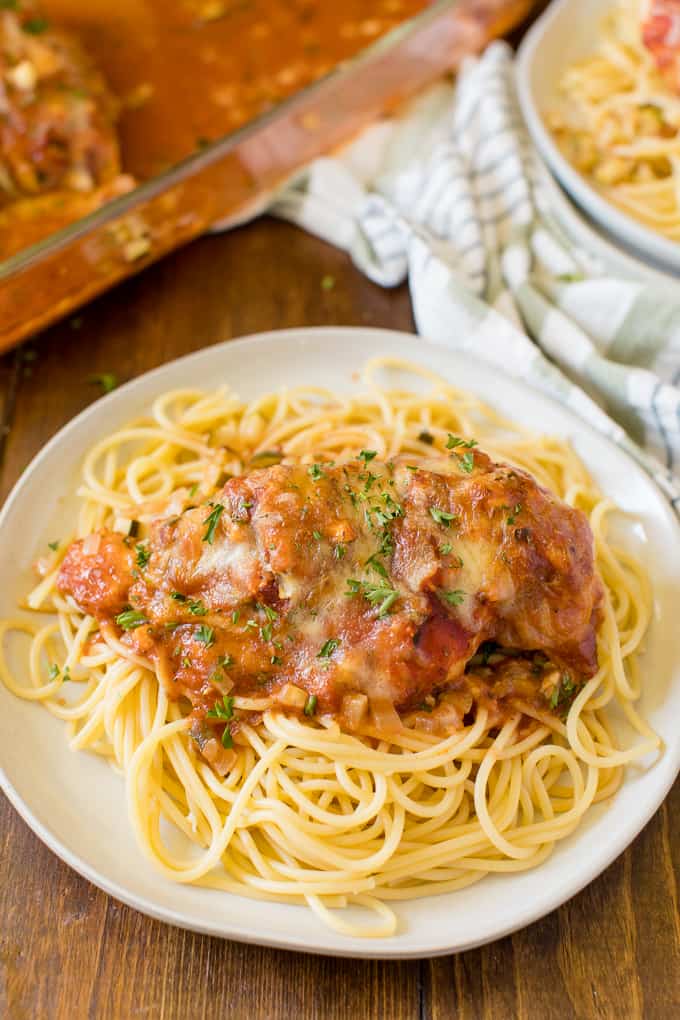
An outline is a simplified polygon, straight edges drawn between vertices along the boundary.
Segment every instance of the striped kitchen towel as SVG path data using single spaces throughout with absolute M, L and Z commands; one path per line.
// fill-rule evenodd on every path
M 496 43 L 462 69 L 455 86 L 442 82 L 409 104 L 400 116 L 377 124 L 335 157 L 318 159 L 280 193 L 270 210 L 349 252 L 356 265 L 376 283 L 390 287 L 408 279 L 418 332 L 434 341 L 485 359 L 556 398 L 624 448 L 653 475 L 680 513 L 680 286 L 621 277 L 569 240 L 551 209 L 541 167 L 527 134 L 516 99 L 512 52 L 505 43 Z

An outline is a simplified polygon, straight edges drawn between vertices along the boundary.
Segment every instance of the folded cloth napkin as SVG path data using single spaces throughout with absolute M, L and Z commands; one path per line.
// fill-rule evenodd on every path
M 333 158 L 321 158 L 309 166 L 278 194 L 270 210 L 347 251 L 359 269 L 379 285 L 392 286 L 408 279 L 418 333 L 453 349 L 470 352 L 549 394 L 625 449 L 655 478 L 679 514 L 680 510 L 680 422 L 680 287 L 619 278 L 586 252 L 575 247 L 552 214 L 541 167 L 524 126 L 516 96 L 512 50 L 499 41 L 462 68 L 455 86 L 442 82 L 407 105 L 398 117 L 376 124 Z

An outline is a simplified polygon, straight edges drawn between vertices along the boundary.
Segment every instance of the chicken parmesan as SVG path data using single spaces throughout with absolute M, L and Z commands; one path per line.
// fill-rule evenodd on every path
M 159 396 L 146 417 L 102 438 L 84 460 L 73 539 L 54 539 L 36 564 L 40 580 L 26 601 L 36 617 L 0 623 L 2 637 L 31 634 L 27 684 L 14 679 L 3 644 L 0 675 L 15 695 L 41 701 L 69 725 L 69 746 L 99 754 L 125 774 L 130 819 L 141 850 L 168 880 L 308 905 L 324 922 L 345 935 L 392 935 L 398 922 L 389 901 L 458 890 L 488 874 L 537 866 L 575 828 L 592 803 L 615 793 L 626 765 L 659 746 L 634 709 L 641 685 L 636 653 L 650 617 L 649 587 L 636 562 L 609 543 L 606 520 L 611 508 L 565 441 L 529 436 L 473 398 L 414 366 L 399 363 L 421 386 L 417 392 L 379 388 L 374 374 L 392 362 L 368 365 L 363 387 L 350 397 L 304 387 L 243 402 L 225 386 L 212 393 L 184 389 Z M 616 704 L 638 738 L 627 746 L 616 740 L 607 715 Z M 184 851 L 164 842 L 168 824 L 182 835 Z M 344 905 L 367 909 L 363 922 L 343 914 Z
M 106 626 L 120 631 L 123 643 L 156 663 L 170 699 L 187 697 L 194 708 L 198 744 L 209 743 L 215 727 L 232 730 L 213 710 L 224 695 L 254 697 L 269 694 L 286 710 L 329 713 L 353 730 L 370 710 L 378 723 L 392 731 L 405 711 L 434 732 L 458 728 L 481 700 L 497 724 L 512 714 L 517 697 L 548 709 L 563 685 L 572 693 L 597 670 L 596 633 L 602 588 L 595 572 L 592 536 L 584 514 L 556 500 L 526 473 L 490 459 L 473 442 L 449 435 L 452 451 L 446 459 L 377 461 L 375 451 L 362 450 L 353 462 L 270 466 L 229 480 L 212 501 L 194 507 L 188 494 L 181 513 L 153 520 L 145 541 L 103 530 L 71 544 L 58 573 L 57 589 Z

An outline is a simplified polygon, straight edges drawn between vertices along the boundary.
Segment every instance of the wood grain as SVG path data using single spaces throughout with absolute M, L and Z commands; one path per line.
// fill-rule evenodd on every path
M 321 1020 L 544 1020 L 548 1019 L 665 1020 L 680 1016 L 680 940 L 677 881 L 680 874 L 680 786 L 676 786 L 664 806 L 623 857 L 567 905 L 523 931 L 487 947 L 443 959 L 405 963 L 332 960 L 229 943 L 163 926 L 112 900 L 75 874 L 42 846 L 5 800 L 0 801 L 0 1016 L 15 1020 L 122 1020 L 139 1017 L 167 1020 L 313 1018 Z M 413 330 L 406 290 L 383 291 L 358 274 L 342 254 L 287 225 L 264 220 L 226 236 L 203 239 L 95 302 L 75 321 L 50 330 L 25 349 L 0 360 L 0 417 L 9 427 L 0 477 L 0 490 L 4 496 L 32 456 L 58 428 L 99 395 L 90 375 L 113 370 L 122 382 L 176 356 L 232 336 L 295 325 L 358 324 Z M 325 274 L 335 278 L 332 290 L 321 289 Z

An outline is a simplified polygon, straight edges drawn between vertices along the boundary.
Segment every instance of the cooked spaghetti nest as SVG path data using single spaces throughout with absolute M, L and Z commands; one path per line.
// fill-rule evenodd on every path
M 566 441 L 535 437 L 425 369 L 383 357 L 366 363 L 361 391 L 344 397 L 326 389 L 300 386 L 243 402 L 225 385 L 212 392 L 182 388 L 157 397 L 148 416 L 99 441 L 86 457 L 77 494 L 80 507 L 74 537 L 82 537 L 101 527 L 126 528 L 133 519 L 143 528 L 159 513 L 172 513 L 173 493 L 192 487 L 203 501 L 215 491 L 225 473 L 240 475 L 264 452 L 278 447 L 287 460 L 308 463 L 321 456 L 342 462 L 368 447 L 385 461 L 402 452 L 444 457 L 447 434 L 479 437 L 490 455 L 525 469 L 556 495 L 587 512 L 594 533 L 597 565 L 605 586 L 604 617 L 599 633 L 599 670 L 577 695 L 564 719 L 525 705 L 498 730 L 490 729 L 482 707 L 472 723 L 444 738 L 407 727 L 387 738 L 367 725 L 356 734 L 345 733 L 329 718 L 299 720 L 281 713 L 272 701 L 235 698 L 234 708 L 263 711 L 260 724 L 241 726 L 233 769 L 221 778 L 195 750 L 182 703 L 170 701 L 150 661 L 137 655 L 56 591 L 55 583 L 66 540 L 39 562 L 44 577 L 27 597 L 24 614 L 1 623 L 1 679 L 15 695 L 38 702 L 67 724 L 69 748 L 97 753 L 125 775 L 130 820 L 141 849 L 166 878 L 269 900 L 308 904 L 330 927 L 347 936 L 391 936 L 399 924 L 390 902 L 462 889 L 491 872 L 521 872 L 545 861 L 557 843 L 575 830 L 591 805 L 616 793 L 626 765 L 660 748 L 660 742 L 635 709 L 642 682 L 637 658 L 650 617 L 651 595 L 646 577 L 634 559 L 607 539 L 607 519 L 613 505 L 601 495 Z M 393 369 L 412 373 L 419 392 L 379 386 L 378 374 Z M 629 746 L 618 746 L 611 721 L 618 713 L 635 736 Z M 165 839 L 168 824 L 184 833 L 183 850 L 171 849 Z M 347 905 L 369 908 L 368 912 L 342 911 Z M 22 652 L 20 670 L 9 667 Z
M 642 42 L 640 23 L 640 4 L 635 0 L 620 0 L 604 18 L 599 33 L 599 44 L 593 56 L 569 66 L 559 84 L 562 101 L 558 108 L 548 112 L 546 120 L 566 158 L 593 183 L 606 198 L 641 223 L 673 239 L 680 239 L 680 97 L 672 92 L 659 72 L 653 56 Z

